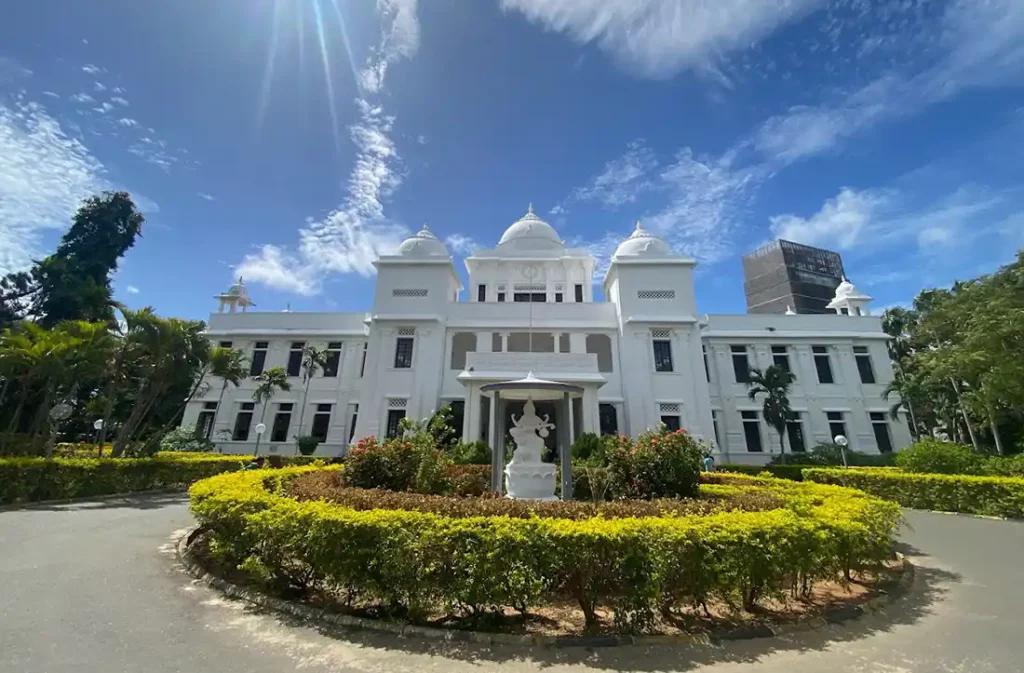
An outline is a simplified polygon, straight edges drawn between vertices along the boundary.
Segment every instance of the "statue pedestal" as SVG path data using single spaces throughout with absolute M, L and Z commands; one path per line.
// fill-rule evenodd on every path
M 536 463 L 521 463 L 516 465 L 514 461 L 506 467 L 504 472 L 507 493 L 507 497 L 519 499 L 542 500 L 558 500 L 554 494 L 556 466 L 552 464 L 540 462 Z

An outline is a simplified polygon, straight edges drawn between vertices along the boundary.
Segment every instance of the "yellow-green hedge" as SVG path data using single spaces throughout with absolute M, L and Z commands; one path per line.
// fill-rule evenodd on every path
M 1024 518 L 1024 478 L 908 473 L 891 468 L 827 469 L 814 468 L 803 471 L 805 480 L 821 483 L 852 487 L 910 508 L 979 514 L 1012 518 Z
M 450 517 L 421 512 L 386 510 L 357 511 L 324 501 L 297 501 L 283 495 L 281 481 L 313 468 L 290 468 L 270 473 L 256 471 L 222 475 L 196 483 L 190 490 L 192 513 L 211 532 L 215 551 L 277 586 L 293 589 L 319 585 L 415 616 L 438 610 L 474 613 L 499 605 L 523 610 L 558 599 L 575 599 L 592 623 L 597 607 L 614 608 L 617 628 L 630 631 L 644 630 L 663 607 L 695 605 L 712 598 L 752 608 L 759 599 L 875 565 L 889 556 L 892 535 L 901 517 L 897 506 L 849 489 L 730 475 L 700 488 L 720 492 L 733 488 L 763 488 L 785 495 L 787 507 L 769 511 L 727 513 L 699 516 L 569 520 L 556 518 Z
M 50 460 L 29 457 L 13 458 L 0 458 L 0 504 L 108 495 L 188 485 L 202 479 L 226 472 L 236 471 L 252 460 L 252 456 L 205 453 L 160 453 L 151 458 L 54 458 Z M 285 463 L 308 462 L 306 457 L 281 457 Z

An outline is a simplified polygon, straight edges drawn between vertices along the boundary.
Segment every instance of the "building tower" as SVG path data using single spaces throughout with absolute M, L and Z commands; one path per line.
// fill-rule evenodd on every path
M 242 312 L 246 312 L 246 308 L 256 305 L 250 300 L 247 288 L 240 276 L 238 282 L 230 287 L 228 291 L 214 297 L 219 301 L 218 313 L 223 313 L 227 307 L 229 313 L 235 313 L 240 306 Z
M 789 306 L 798 314 L 825 314 L 830 312 L 827 306 L 843 276 L 843 266 L 841 258 L 837 253 L 779 239 L 742 257 L 747 313 L 784 313 Z

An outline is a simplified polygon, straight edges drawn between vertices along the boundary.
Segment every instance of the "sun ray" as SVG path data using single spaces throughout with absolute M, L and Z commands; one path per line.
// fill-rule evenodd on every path
M 324 29 L 324 23 L 319 0 L 313 0 L 312 4 L 314 9 L 318 40 L 323 64 L 326 88 L 328 97 L 328 105 L 332 123 L 332 132 L 334 137 L 336 148 L 340 149 L 339 125 L 336 107 L 332 74 Z
M 274 74 L 281 17 L 281 10 L 282 0 L 273 0 L 273 14 L 271 40 L 267 60 L 265 65 L 260 95 L 258 103 L 256 123 L 257 131 L 261 131 L 269 100 L 271 87 Z

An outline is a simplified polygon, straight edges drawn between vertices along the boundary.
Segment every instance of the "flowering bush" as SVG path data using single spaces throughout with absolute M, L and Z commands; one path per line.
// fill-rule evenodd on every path
M 683 429 L 672 432 L 660 429 L 643 433 L 632 444 L 625 438 L 614 444 L 607 451 L 609 467 L 611 472 L 611 489 L 619 497 L 646 499 L 674 497 L 696 497 L 698 488 L 698 479 L 704 447 Z
M 349 452 L 346 462 L 345 479 L 350 486 L 369 489 L 376 488 L 397 491 L 415 491 L 423 493 L 448 493 L 452 487 L 448 472 L 451 460 L 446 453 L 438 449 L 432 436 L 427 432 L 417 431 L 405 436 L 380 441 L 372 436 L 361 439 Z
M 196 437 L 196 432 L 194 428 L 180 427 L 171 430 L 164 435 L 159 444 L 159 450 L 165 452 L 186 452 L 190 453 L 203 452 L 210 452 L 213 448 L 213 444 L 207 440 Z
M 906 472 L 915 473 L 946 474 L 981 474 L 983 459 L 969 447 L 959 444 L 932 439 L 923 439 L 899 452 L 896 457 L 896 465 Z

